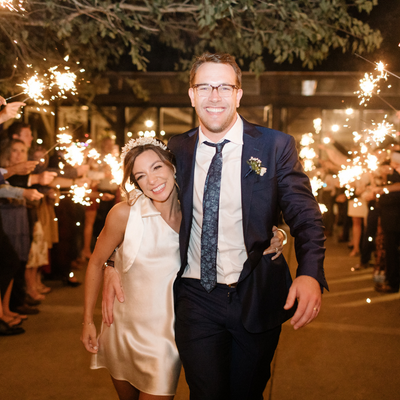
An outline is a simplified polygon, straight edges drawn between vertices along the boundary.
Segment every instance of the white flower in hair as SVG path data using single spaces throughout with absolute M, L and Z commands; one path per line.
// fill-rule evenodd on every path
M 125 157 L 128 152 L 132 149 L 138 146 L 142 146 L 150 144 L 151 145 L 158 146 L 164 150 L 168 149 L 166 145 L 160 141 L 154 138 L 150 137 L 140 137 L 137 139 L 132 139 L 122 148 L 121 153 L 121 162 L 123 163 Z

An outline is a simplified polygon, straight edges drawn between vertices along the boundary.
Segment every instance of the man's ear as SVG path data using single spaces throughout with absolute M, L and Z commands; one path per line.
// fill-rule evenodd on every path
M 189 88 L 188 93 L 189 96 L 191 100 L 191 103 L 192 107 L 195 107 L 195 97 L 194 90 L 193 88 Z
M 240 101 L 243 95 L 243 91 L 242 89 L 238 89 L 237 91 L 236 98 L 236 108 L 239 108 L 240 104 Z

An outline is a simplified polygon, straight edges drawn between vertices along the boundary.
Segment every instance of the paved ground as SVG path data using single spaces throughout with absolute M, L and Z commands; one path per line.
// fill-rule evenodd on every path
M 274 359 L 272 378 L 265 391 L 264 400 L 348 400 L 399 400 L 400 342 L 400 294 L 383 295 L 373 291 L 372 269 L 352 273 L 350 269 L 357 261 L 348 256 L 349 251 L 345 245 L 338 245 L 331 237 L 327 242 L 326 276 L 331 290 L 323 295 L 323 306 L 318 319 L 302 330 L 294 332 L 289 323 L 284 325 L 279 345 Z M 14 337 L 0 337 L 0 400 L 108 400 L 117 399 L 107 372 L 103 370 L 89 370 L 90 356 L 84 349 L 79 340 L 82 316 L 83 287 L 76 288 L 64 287 L 59 282 L 49 282 L 53 289 L 40 307 L 41 314 L 31 317 L 24 324 L 27 333 Z M 175 400 L 188 400 L 188 390 L 182 375 Z M 291 245 L 284 249 L 291 265 L 296 265 Z M 77 275 L 83 280 L 83 271 Z M 100 321 L 100 308 L 96 317 Z

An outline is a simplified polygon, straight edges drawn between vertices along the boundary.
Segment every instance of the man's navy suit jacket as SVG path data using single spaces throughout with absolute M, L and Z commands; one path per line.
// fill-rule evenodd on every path
M 292 280 L 287 263 L 282 255 L 275 260 L 271 260 L 272 255 L 262 255 L 263 251 L 270 246 L 273 225 L 278 225 L 279 217 L 281 211 L 295 241 L 295 250 L 298 264 L 297 275 L 308 275 L 315 278 L 321 286 L 327 288 L 323 267 L 323 263 L 325 251 L 322 219 L 319 207 L 312 193 L 309 181 L 299 161 L 294 138 L 282 132 L 251 124 L 243 119 L 244 130 L 241 169 L 243 228 L 245 245 L 248 257 L 245 263 L 237 285 L 237 292 L 242 304 L 242 321 L 246 329 L 251 332 L 261 332 L 280 325 L 294 314 L 295 307 L 287 311 L 283 309 Z M 177 278 L 181 277 L 187 264 L 187 254 L 191 229 L 193 210 L 193 194 L 195 155 L 198 139 L 198 128 L 170 138 L 168 146 L 175 156 L 177 164 L 177 180 L 179 188 L 182 213 L 182 224 L 180 230 L 180 252 L 182 265 Z M 251 170 L 247 162 L 252 157 L 258 158 L 267 169 L 266 173 L 262 176 Z

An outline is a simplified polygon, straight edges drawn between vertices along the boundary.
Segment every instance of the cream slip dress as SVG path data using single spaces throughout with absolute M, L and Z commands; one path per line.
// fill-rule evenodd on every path
M 114 321 L 110 328 L 103 323 L 99 337 L 99 352 L 92 357 L 91 369 L 106 367 L 113 378 L 130 382 L 136 388 L 143 392 L 155 395 L 174 395 L 177 386 L 181 365 L 174 338 L 174 321 L 173 284 L 180 266 L 179 245 L 179 235 L 164 220 L 151 201 L 139 191 L 134 191 L 138 201 L 131 207 L 123 243 L 116 252 L 115 267 L 120 274 L 125 297 L 124 304 L 115 300 L 113 312 Z

